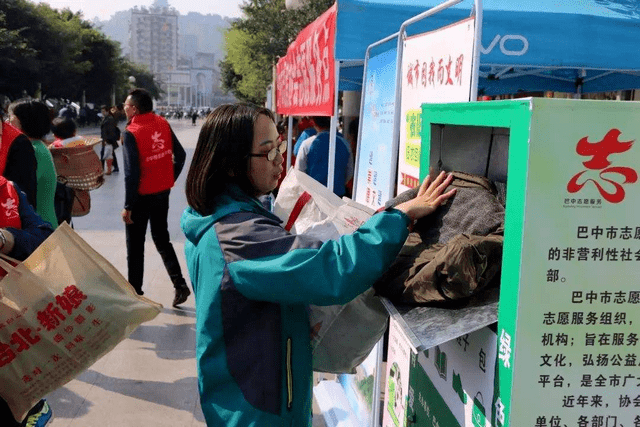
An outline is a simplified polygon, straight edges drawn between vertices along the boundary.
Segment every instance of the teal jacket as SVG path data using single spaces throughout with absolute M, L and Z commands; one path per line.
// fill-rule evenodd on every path
M 367 289 L 388 268 L 399 252 L 408 235 L 409 217 L 396 210 L 386 211 L 375 215 L 356 232 L 325 243 L 300 235 L 292 235 L 284 230 L 279 219 L 263 208 L 257 199 L 248 196 L 236 187 L 230 187 L 227 192 L 217 197 L 214 212 L 208 216 L 201 216 L 189 207 L 183 213 L 181 225 L 186 237 L 185 252 L 196 301 L 196 354 L 201 405 L 208 426 L 253 426 L 266 427 L 310 425 L 312 394 L 312 365 L 310 343 L 310 328 L 307 306 L 346 303 Z

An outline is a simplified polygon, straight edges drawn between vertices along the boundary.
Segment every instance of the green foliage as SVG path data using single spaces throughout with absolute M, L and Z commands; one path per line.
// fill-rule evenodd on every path
M 359 390 L 362 396 L 364 396 L 368 407 L 371 410 L 373 402 L 373 397 L 374 379 L 373 375 L 369 375 L 369 376 L 365 378 L 357 384 Z
M 284 0 L 247 0 L 242 7 L 244 17 L 234 22 L 226 34 L 225 59 L 220 63 L 222 88 L 232 92 L 237 99 L 262 104 L 266 96 L 266 89 L 273 79 L 273 67 L 279 58 L 285 55 L 289 45 L 303 28 L 314 20 L 333 4 L 333 0 L 307 0 L 306 4 L 301 10 L 286 10 Z
M 81 100 L 84 94 L 87 101 L 99 104 L 109 104 L 115 88 L 117 101 L 123 100 L 128 88 L 128 76 L 135 75 L 139 83 L 156 94 L 159 90 L 150 73 L 135 67 L 123 58 L 119 44 L 109 39 L 88 21 L 84 20 L 81 13 L 75 13 L 67 9 L 55 10 L 45 3 L 36 4 L 23 0 L 1 0 L 0 5 L 0 93 L 13 99 L 26 95 L 34 96 L 38 94 L 51 98 L 62 98 Z

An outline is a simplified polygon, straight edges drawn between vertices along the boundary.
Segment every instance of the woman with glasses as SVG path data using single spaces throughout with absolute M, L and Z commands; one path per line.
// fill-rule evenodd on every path
M 272 113 L 266 109 L 245 104 L 221 105 L 208 116 L 201 130 L 187 178 L 186 193 L 189 205 L 182 217 L 181 226 L 187 238 L 185 252 L 196 299 L 197 358 L 201 404 L 207 426 L 310 426 L 312 374 L 308 304 L 329 305 L 346 303 L 370 287 L 395 259 L 406 239 L 413 221 L 430 213 L 455 192 L 442 193 L 452 179 L 442 174 L 432 183 L 425 181 L 416 198 L 374 216 L 355 233 L 324 243 L 303 235 L 292 235 L 283 229 L 281 221 L 257 200 L 274 189 L 283 170 L 285 144 L 279 141 Z

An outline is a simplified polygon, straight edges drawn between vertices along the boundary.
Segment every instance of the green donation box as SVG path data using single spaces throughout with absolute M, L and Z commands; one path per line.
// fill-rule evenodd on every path
M 640 104 L 633 102 L 531 98 L 514 100 L 448 104 L 422 104 L 421 180 L 431 167 L 475 173 L 506 185 L 505 233 L 497 324 L 479 331 L 473 340 L 484 354 L 484 369 L 493 371 L 482 386 L 468 387 L 474 375 L 466 374 L 464 364 L 477 365 L 477 356 L 452 360 L 456 346 L 448 343 L 410 354 L 406 417 L 399 425 L 433 426 L 554 427 L 640 427 L 640 347 L 638 343 L 640 320 L 640 179 Z M 436 385 L 447 377 L 447 391 Z M 448 347 L 447 360 L 436 352 Z

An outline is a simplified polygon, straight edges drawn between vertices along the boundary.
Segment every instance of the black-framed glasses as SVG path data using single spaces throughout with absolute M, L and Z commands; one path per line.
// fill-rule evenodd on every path
M 276 157 L 278 153 L 282 154 L 282 155 L 286 152 L 287 146 L 287 142 L 283 141 L 279 146 L 275 147 L 268 152 L 266 153 L 257 154 L 251 153 L 247 156 L 252 157 L 266 157 L 268 161 L 273 161 Z

